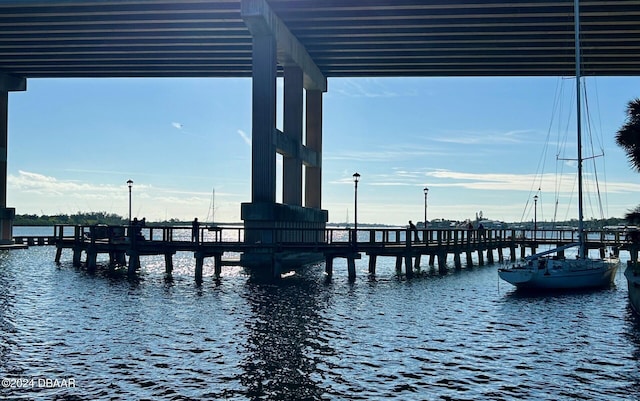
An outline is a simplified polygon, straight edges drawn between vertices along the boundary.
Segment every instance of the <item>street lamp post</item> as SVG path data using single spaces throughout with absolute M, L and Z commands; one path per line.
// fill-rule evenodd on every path
M 357 195 L 358 183 L 360 178 L 360 174 L 356 172 L 356 173 L 353 174 L 353 178 L 355 186 L 354 189 L 354 215 L 355 213 L 354 220 L 354 231 L 355 241 L 353 242 L 357 242 L 357 203 L 358 205 L 357 199 Z
M 534 198 L 534 238 L 537 237 L 537 207 L 538 195 L 535 195 Z
M 427 197 L 429 189 L 426 186 L 423 191 L 424 191 L 424 225 L 425 231 L 427 228 L 427 205 L 428 205 L 427 201 Z
M 132 205 L 131 201 L 132 197 L 132 187 L 133 181 L 130 179 L 126 182 L 128 187 L 129 193 L 129 225 L 131 225 L 132 217 L 132 209 L 131 205 Z

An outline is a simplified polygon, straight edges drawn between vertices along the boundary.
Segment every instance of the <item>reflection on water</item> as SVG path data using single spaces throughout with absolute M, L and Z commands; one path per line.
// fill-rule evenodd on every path
M 347 268 L 336 262 L 333 279 L 326 282 L 322 266 L 310 268 L 274 284 L 254 283 L 238 269 L 226 268 L 219 283 L 213 279 L 213 268 L 205 266 L 205 284 L 193 284 L 193 254 L 176 254 L 173 280 L 165 280 L 163 259 L 143 258 L 143 271 L 138 280 L 87 273 L 68 264 L 56 267 L 52 247 L 35 247 L 28 250 L 0 252 L 0 377 L 23 378 L 75 379 L 76 388 L 0 388 L 0 398 L 79 400 L 109 399 L 186 400 L 365 400 L 452 399 L 459 400 L 582 399 L 619 400 L 640 399 L 640 324 L 627 305 L 626 283 L 620 272 L 613 288 L 602 291 L 540 296 L 522 295 L 498 280 L 495 266 L 477 267 L 441 276 L 427 273 L 410 280 L 395 276 L 394 260 L 381 258 L 376 279 L 367 279 L 367 258 L 358 262 L 358 279 L 351 284 L 347 279 Z

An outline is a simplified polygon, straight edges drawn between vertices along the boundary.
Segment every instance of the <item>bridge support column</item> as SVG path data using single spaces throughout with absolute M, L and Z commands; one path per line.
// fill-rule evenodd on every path
M 322 174 L 321 173 L 322 162 L 321 158 L 322 152 L 322 117 L 323 113 L 322 102 L 322 91 L 318 90 L 306 90 L 306 147 L 315 152 L 317 156 L 317 161 L 316 165 L 307 165 L 305 171 L 305 207 L 320 209 L 321 205 Z
M 251 203 L 242 204 L 242 218 L 245 224 L 245 242 L 256 246 L 242 255 L 241 264 L 252 269 L 253 273 L 269 278 L 278 278 L 282 271 L 320 260 L 322 255 L 299 252 L 295 254 L 275 252 L 275 244 L 285 242 L 324 242 L 324 229 L 328 220 L 328 212 L 321 210 L 320 195 L 322 93 L 326 91 L 326 80 L 304 48 L 272 10 L 266 0 L 241 0 L 241 15 L 252 34 L 253 41 L 252 60 L 252 162 Z M 285 89 L 284 108 L 284 134 L 276 130 L 276 80 L 278 63 L 284 67 Z M 276 204 L 276 153 L 283 154 L 283 204 Z M 307 147 L 302 144 L 303 129 L 304 93 L 307 89 Z M 304 204 L 308 207 L 302 207 L 303 181 L 303 164 L 307 166 Z
M 303 75 L 302 70 L 298 67 L 284 67 L 284 133 L 293 143 L 298 145 L 296 151 L 291 155 L 283 155 L 283 177 L 282 181 L 283 197 L 283 203 L 293 205 L 302 206 L 302 160 L 299 153 L 302 142 L 303 120 Z
M 8 93 L 11 91 L 22 91 L 26 90 L 26 79 L 6 74 L 0 74 L 0 245 L 4 245 L 13 244 L 13 224 L 15 217 L 15 208 L 7 208 L 6 202 L 7 198 L 7 170 L 8 148 Z

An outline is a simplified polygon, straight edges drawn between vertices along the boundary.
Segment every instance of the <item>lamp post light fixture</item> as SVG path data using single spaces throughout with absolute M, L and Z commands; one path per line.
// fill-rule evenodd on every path
M 132 209 L 131 205 L 132 205 L 131 201 L 132 197 L 132 189 L 133 181 L 130 179 L 126 182 L 128 187 L 129 193 L 129 225 L 131 225 L 132 217 Z
M 354 186 L 355 184 L 354 191 L 354 231 L 356 238 L 357 236 L 357 195 L 358 183 L 360 179 L 360 174 L 356 172 L 356 173 L 353 174 Z M 357 242 L 357 239 L 354 241 Z
M 423 191 L 424 191 L 424 228 L 427 229 L 427 205 L 428 205 L 427 201 L 427 197 L 429 189 L 426 186 Z
M 538 195 L 535 195 L 534 198 L 534 239 L 537 235 L 537 207 Z

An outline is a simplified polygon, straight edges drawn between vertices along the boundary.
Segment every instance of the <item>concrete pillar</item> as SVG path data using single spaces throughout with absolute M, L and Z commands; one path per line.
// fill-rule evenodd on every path
M 306 147 L 317 152 L 319 165 L 316 167 L 307 166 L 305 170 L 305 207 L 321 209 L 321 187 L 322 131 L 322 112 L 323 114 L 322 94 L 322 90 L 306 90 Z
M 275 38 L 271 35 L 253 36 L 252 107 L 252 202 L 275 203 L 276 173 L 276 149 L 273 139 L 275 129 L 276 111 L 276 85 L 277 63 L 276 55 L 277 49 Z
M 15 208 L 7 208 L 7 171 L 8 149 L 8 92 L 13 91 L 22 91 L 26 90 L 26 78 L 18 77 L 12 75 L 0 74 L 0 244 L 13 244 L 13 223 L 15 216 Z
M 6 207 L 7 189 L 7 159 L 8 153 L 7 149 L 8 143 L 8 92 L 0 88 L 0 244 L 9 244 L 13 243 L 12 234 L 13 223 L 15 216 L 15 209 Z
M 302 141 L 303 119 L 303 71 L 298 67 L 290 67 L 288 66 L 284 68 L 284 134 L 298 144 L 297 149 L 301 149 Z M 295 155 L 288 156 L 284 154 L 283 161 L 283 203 L 293 205 L 302 206 L 302 160 L 298 151 Z

